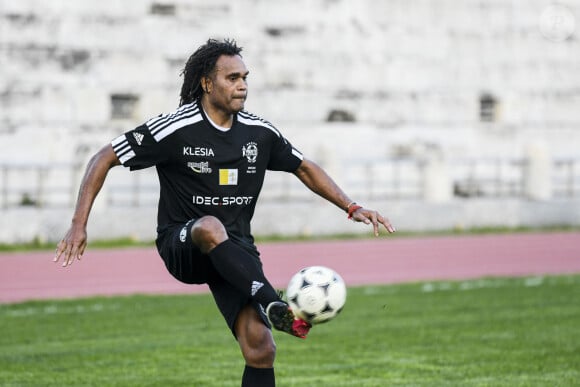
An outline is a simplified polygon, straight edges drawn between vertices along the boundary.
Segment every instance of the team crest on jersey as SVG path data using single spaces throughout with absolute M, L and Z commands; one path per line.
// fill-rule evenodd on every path
M 253 142 L 249 142 L 244 146 L 242 148 L 242 155 L 247 158 L 248 163 L 255 163 L 257 159 L 258 153 L 258 148 L 257 143 Z
M 209 167 L 209 162 L 189 162 L 188 161 L 187 166 L 195 172 L 201 174 L 208 174 L 212 172 L 212 168 Z

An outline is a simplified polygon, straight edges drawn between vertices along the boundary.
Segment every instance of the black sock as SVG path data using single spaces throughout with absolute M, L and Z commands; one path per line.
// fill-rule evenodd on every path
M 256 258 L 228 239 L 217 246 L 208 254 L 215 268 L 224 279 L 233 285 L 238 289 L 254 299 L 265 308 L 271 302 L 279 300 L 279 297 L 275 290 L 267 280 Z
M 242 387 L 275 387 L 275 376 L 273 368 L 254 368 L 246 365 L 244 371 L 242 381 Z

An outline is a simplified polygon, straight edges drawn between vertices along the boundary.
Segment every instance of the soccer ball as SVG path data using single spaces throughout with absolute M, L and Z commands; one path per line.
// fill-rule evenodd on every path
M 312 324 L 318 324 L 326 322 L 334 318 L 342 309 L 346 301 L 347 292 L 345 283 L 338 273 L 329 268 L 321 266 L 310 266 L 302 269 L 291 278 L 287 288 L 287 298 L 289 304 L 296 316 Z

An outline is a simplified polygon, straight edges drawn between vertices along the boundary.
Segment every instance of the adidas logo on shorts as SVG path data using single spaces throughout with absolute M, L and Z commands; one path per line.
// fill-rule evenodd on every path
M 255 294 L 265 285 L 262 283 L 257 281 L 253 281 L 252 283 L 251 292 L 251 296 L 255 296 Z

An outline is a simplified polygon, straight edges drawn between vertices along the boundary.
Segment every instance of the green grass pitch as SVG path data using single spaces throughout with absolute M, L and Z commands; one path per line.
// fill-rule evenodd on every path
M 437 282 L 350 288 L 345 310 L 334 321 L 314 327 L 306 341 L 275 332 L 278 349 L 276 368 L 278 386 L 580 386 L 580 276 L 551 276 L 508 279 L 493 278 L 455 282 Z M 144 296 L 97 298 L 63 301 L 32 302 L 0 306 L 0 386 L 239 386 L 243 364 L 238 348 L 209 295 L 175 296 Z

